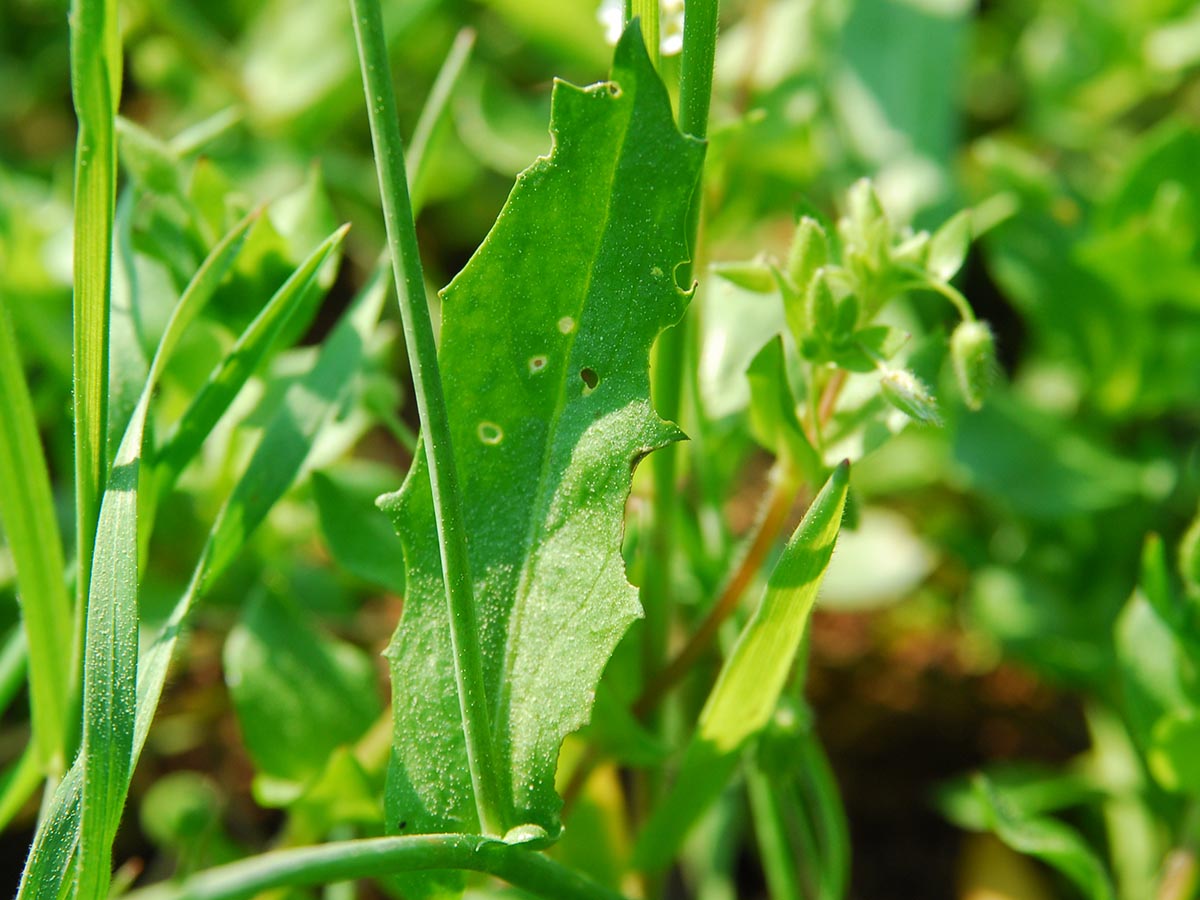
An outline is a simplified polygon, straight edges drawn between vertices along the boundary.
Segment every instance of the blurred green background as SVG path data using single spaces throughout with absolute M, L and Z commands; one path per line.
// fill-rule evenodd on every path
M 700 263 L 785 254 L 798 209 L 831 212 L 854 179 L 871 176 L 892 220 L 925 228 L 968 206 L 980 233 L 959 286 L 996 331 L 1005 377 L 982 413 L 949 407 L 944 429 L 910 428 L 856 469 L 857 529 L 845 536 L 813 630 L 809 695 L 850 812 L 855 898 L 965 896 L 1016 859 L 963 837 L 932 804 L 936 788 L 973 767 L 1023 761 L 1019 784 L 1058 784 L 1066 771 L 1087 779 L 1059 805 L 1109 864 L 1129 899 L 1179 836 L 1196 776 L 1131 713 L 1118 619 L 1137 582 L 1144 535 L 1161 533 L 1171 554 L 1196 510 L 1200 467 L 1200 7 L 1188 0 L 727 0 L 722 6 Z M 121 181 L 143 189 L 119 211 L 117 298 L 160 317 L 197 254 L 173 196 L 202 207 L 214 229 L 233 212 L 267 202 L 271 222 L 254 259 L 216 298 L 222 320 L 191 342 L 164 391 L 186 397 L 231 332 L 338 221 L 353 222 L 344 266 L 326 276 L 329 297 L 304 325 L 300 349 L 319 343 L 372 266 L 384 239 L 347 6 L 299 0 L 127 0 L 120 3 L 125 59 Z M 327 448 L 323 473 L 282 508 L 204 613 L 133 788 L 145 824 L 171 818 L 145 811 L 160 803 L 183 819 L 192 802 L 199 825 L 125 827 L 116 858 L 168 853 L 197 828 L 209 837 L 197 854 L 210 862 L 262 841 L 280 822 L 253 775 L 221 676 L 222 641 L 232 627 L 251 648 L 256 635 L 300 627 L 271 604 L 282 592 L 362 659 L 338 673 L 346 685 L 371 683 L 371 655 L 385 645 L 398 610 L 395 560 L 339 545 L 339 523 L 402 478 L 415 412 L 404 405 L 394 330 L 383 328 L 357 418 Z M 476 45 L 413 182 L 422 250 L 431 287 L 443 286 L 482 241 L 519 171 L 547 150 L 552 79 L 589 83 L 605 77 L 610 52 L 595 0 L 406 0 L 384 4 L 406 136 L 459 30 L 473 28 Z M 0 0 L 0 296 L 14 318 L 62 506 L 70 505 L 70 317 L 72 118 L 65 3 Z M 701 274 L 700 384 L 709 410 L 745 434 L 744 371 L 764 332 L 755 296 Z M 143 603 L 171 602 L 207 514 L 205 486 L 230 479 L 228 462 L 248 445 L 230 434 L 162 512 Z M 0 892 L 12 888 L 33 826 L 33 806 L 18 816 L 0 842 Z M 29 738 L 23 702 L 0 718 L 0 763 L 15 758 Z M 0 546 L 0 629 L 16 623 L 11 560 Z M 746 440 L 731 440 L 719 467 L 732 473 L 764 465 Z M 374 697 L 347 728 L 358 735 L 382 707 Z M 1020 869 L 1037 891 L 1056 897 L 1042 869 Z M 942 311 L 914 305 L 909 314 L 936 330 Z M 756 896 L 762 881 L 748 862 L 744 896 Z M 1172 636 L 1136 638 L 1150 655 Z M 1145 762 L 1160 752 L 1175 781 Z M 678 57 L 666 56 L 665 80 L 677 77 Z M 256 590 L 252 616 L 238 613 Z M 274 771 L 259 752 L 256 771 Z

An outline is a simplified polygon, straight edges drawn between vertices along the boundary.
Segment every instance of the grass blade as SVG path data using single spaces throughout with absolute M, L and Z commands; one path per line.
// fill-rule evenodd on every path
M 72 693 L 71 668 L 74 627 L 70 601 L 64 581 L 64 559 L 49 476 L 31 400 L 18 355 L 16 338 L 6 306 L 0 306 L 0 394 L 5 400 L 0 405 L 0 515 L 16 567 L 18 588 L 27 648 L 33 738 L 40 764 L 46 772 L 57 774 L 64 768 L 68 710 Z
M 284 283 L 241 335 L 230 352 L 216 368 L 160 448 L 156 460 L 160 474 L 159 495 L 168 489 L 193 457 L 240 390 L 268 356 L 282 334 L 293 313 L 304 303 L 320 269 L 342 242 L 348 226 L 343 226 L 321 243 Z
M 84 712 L 81 756 L 84 768 L 80 829 L 80 869 L 77 896 L 83 900 L 99 900 L 106 895 L 111 871 L 111 847 L 120 818 L 130 773 L 137 672 L 138 640 L 137 604 L 138 598 L 138 484 L 146 413 L 150 394 L 146 391 L 136 407 L 116 455 L 99 512 L 88 601 L 84 663 Z
M 121 84 L 121 55 L 115 0 L 74 0 L 69 18 L 72 96 L 79 124 L 75 164 L 74 319 L 74 377 L 78 572 L 78 594 L 81 599 L 87 595 L 93 543 L 106 470 L 106 434 L 108 371 L 108 335 L 116 177 L 115 119 Z
M 29 744 L 0 780 L 0 830 L 6 828 L 35 790 L 42 779 L 42 770 L 34 744 Z
M 411 186 L 414 215 L 418 214 L 423 205 L 433 142 L 440 126 L 445 119 L 451 97 L 469 58 L 475 41 L 475 31 L 465 27 L 458 34 L 438 74 L 422 109 L 413 133 L 406 162 L 407 181 Z
M 82 750 L 74 766 L 53 797 L 49 812 L 35 836 L 22 884 L 21 895 L 41 896 L 42 883 L 59 883 L 65 876 L 77 842 L 81 848 L 79 896 L 98 897 L 107 890 L 111 844 L 118 824 L 131 769 L 137 672 L 138 480 L 146 416 L 158 379 L 184 331 L 211 297 L 240 250 L 256 216 L 247 217 L 215 248 L 184 292 L 169 321 L 119 449 L 110 484 L 101 507 L 97 531 L 105 539 L 97 544 L 88 599 L 84 675 L 84 718 Z
M 80 860 L 77 896 L 86 900 L 99 900 L 108 893 L 111 870 L 111 847 L 119 825 L 132 768 L 138 669 L 138 490 L 146 420 L 150 404 L 162 372 L 180 338 L 214 292 L 243 245 L 254 217 L 248 217 L 221 242 L 198 272 L 172 313 L 118 450 L 101 505 L 88 601 L 84 666 L 83 777 L 80 824 Z
M 211 584 L 293 481 L 322 427 L 328 422 L 340 404 L 346 386 L 361 364 L 363 348 L 386 298 L 386 277 L 381 269 L 368 285 L 345 320 L 332 334 L 311 373 L 293 385 L 281 411 L 267 427 L 245 473 L 220 512 L 187 589 L 138 664 L 137 697 L 129 767 L 135 765 L 143 747 L 166 680 L 170 661 L 190 610 L 207 585 Z M 17 900 L 59 900 L 60 889 L 71 879 L 80 837 L 84 763 L 78 759 L 55 793 L 48 815 L 39 827 L 22 880 Z M 295 282 L 293 292 L 303 292 L 304 282 Z
M 700 717 L 699 726 L 687 750 L 673 790 L 650 819 L 634 853 L 638 864 L 648 871 L 658 871 L 667 864 L 693 824 L 724 787 L 748 741 L 768 724 L 787 680 L 840 528 L 848 487 L 848 463 L 838 467 L 813 502 L 770 577 L 765 596 L 741 634 L 721 670 Z

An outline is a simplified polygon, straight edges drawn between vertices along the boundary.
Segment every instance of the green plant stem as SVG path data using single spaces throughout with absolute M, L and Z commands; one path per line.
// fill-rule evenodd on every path
M 88 594 L 95 529 L 106 475 L 109 319 L 111 286 L 111 264 L 116 183 L 115 118 L 120 88 L 120 43 L 115 0 L 73 0 L 69 16 L 72 95 L 78 121 L 75 170 L 74 251 L 74 389 L 77 552 L 79 572 L 76 589 L 81 610 Z
M 630 18 L 638 18 L 648 53 L 655 69 L 659 69 L 661 61 L 660 38 L 660 0 L 632 0 L 630 11 Z
M 671 444 L 651 456 L 654 512 L 650 548 L 653 557 L 647 571 L 643 590 L 647 639 L 645 656 L 648 672 L 655 671 L 665 651 L 670 618 L 669 588 L 675 514 L 677 505 L 676 488 L 679 450 Z M 681 131 L 702 140 L 707 132 L 717 31 L 718 0 L 690 0 L 685 11 L 683 56 L 681 66 L 679 122 Z M 679 324 L 664 331 L 658 340 L 653 371 L 653 393 L 656 410 L 665 420 L 678 421 L 680 417 L 688 332 L 686 316 Z M 688 213 L 687 230 L 689 257 L 678 269 L 678 281 L 688 290 L 692 286 L 697 253 L 703 178 L 702 169 Z
M 460 492 L 458 486 L 445 400 L 437 360 L 437 350 L 427 301 L 405 171 L 404 154 L 391 78 L 379 0 L 350 0 L 377 166 L 384 217 L 433 497 L 455 658 L 455 675 L 479 826 L 486 834 L 502 834 L 508 823 L 492 738 Z
M 721 593 L 687 643 L 671 661 L 649 684 L 635 703 L 632 711 L 640 718 L 646 716 L 694 665 L 713 642 L 722 625 L 737 608 L 743 595 L 782 531 L 795 498 L 795 484 L 791 479 L 774 473 L 762 513 L 746 550 Z
M 277 888 L 307 886 L 414 871 L 459 869 L 492 874 L 529 893 L 552 900 L 622 900 L 622 896 L 535 852 L 478 835 L 444 834 L 352 840 L 271 852 L 200 873 L 181 882 L 161 884 L 126 895 L 126 900 L 235 900 Z
M 929 291 L 940 295 L 953 305 L 964 322 L 973 322 L 976 318 L 974 311 L 965 296 L 950 284 L 921 276 L 924 274 L 917 271 L 913 280 L 901 283 L 896 288 L 897 292 L 906 290 Z
M 690 0 L 686 3 L 680 81 L 679 121 L 682 132 L 704 140 L 707 133 L 717 36 L 719 4 L 718 0 Z M 691 240 L 695 240 L 695 225 L 692 225 Z M 693 209 L 698 211 L 698 202 L 693 202 Z
M 795 486 L 791 478 L 773 473 L 769 491 L 762 504 L 762 510 L 745 550 L 718 597 L 701 623 L 687 643 L 664 668 L 654 674 L 632 707 L 634 715 L 640 719 L 646 718 L 691 669 L 716 638 L 721 626 L 737 608 L 741 599 L 785 525 L 795 498 Z M 577 763 L 563 791 L 564 814 L 569 811 L 602 757 L 595 747 L 589 747 Z

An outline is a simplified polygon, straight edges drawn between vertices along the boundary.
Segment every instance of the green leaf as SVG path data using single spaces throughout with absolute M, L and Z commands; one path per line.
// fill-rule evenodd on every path
M 346 570 L 357 577 L 402 595 L 404 589 L 404 569 L 401 543 L 390 523 L 373 502 L 397 477 L 392 467 L 361 461 L 356 461 L 313 473 L 312 486 L 324 538 L 335 561 Z
M 339 246 L 347 230 L 345 225 L 328 237 L 289 277 L 241 335 L 232 350 L 224 357 L 160 447 L 156 459 L 161 472 L 160 491 L 172 484 L 228 408 L 237 394 L 277 344 L 290 318 L 305 301 L 306 294 L 324 263 Z
M 790 477 L 803 477 L 815 480 L 822 469 L 820 457 L 809 442 L 799 421 L 796 402 L 788 383 L 782 338 L 778 335 L 761 349 L 746 372 L 750 385 L 750 429 L 756 440 L 780 459 Z
M 695 822 L 722 790 L 748 741 L 768 724 L 787 680 L 823 576 L 831 558 L 845 507 L 848 486 L 849 466 L 845 462 L 835 470 L 810 507 L 773 570 L 762 601 L 742 631 L 709 696 L 671 792 L 650 819 L 634 853 L 638 866 L 655 872 L 666 866 Z
M 926 269 L 933 278 L 943 282 L 948 282 L 958 273 L 966 259 L 971 239 L 971 215 L 969 211 L 961 211 L 944 223 L 932 236 L 929 243 Z
M 251 602 L 226 641 L 224 653 L 225 674 L 244 741 L 259 775 L 288 785 L 284 793 L 297 798 L 304 785 L 320 773 L 337 747 L 356 741 L 370 726 L 381 710 L 372 662 L 360 648 L 320 633 L 302 614 L 269 593 L 262 593 Z
M 9 297 L 0 298 L 0 393 L 5 399 L 0 405 L 0 517 L 16 569 L 18 594 L 29 659 L 30 702 L 34 741 L 41 766 L 65 767 L 64 750 L 71 677 L 70 670 L 74 624 L 64 578 L 64 559 L 48 470 L 39 435 L 30 393 L 23 375 L 16 337 L 8 311 Z
M 681 434 L 657 418 L 649 401 L 648 352 L 659 331 L 679 318 L 687 299 L 675 285 L 673 270 L 686 254 L 684 225 L 702 149 L 675 129 L 667 96 L 634 29 L 617 46 L 612 82 L 583 89 L 556 83 L 552 113 L 553 152 L 522 173 L 492 233 L 444 295 L 440 359 L 466 520 L 492 724 L 518 823 L 531 823 L 553 835 L 559 831 L 553 776 L 561 739 L 586 721 L 594 687 L 615 644 L 640 611 L 635 590 L 627 583 L 620 552 L 624 507 L 635 462 Z M 415 833 L 463 828 L 476 819 L 452 664 L 452 652 L 428 470 L 422 453 L 400 493 L 381 500 L 404 540 L 408 588 L 404 616 L 390 648 L 394 689 L 395 738 L 387 801 L 389 823 Z
M 985 817 L 986 827 L 1012 849 L 1036 857 L 1061 872 L 1090 900 L 1115 900 L 1115 894 L 1107 872 L 1095 852 L 1074 829 L 1052 818 L 1021 815 L 1004 794 L 983 774 L 975 778 L 975 793 Z
M 758 258 L 748 261 L 722 262 L 712 264 L 709 269 L 713 274 L 741 288 L 756 293 L 773 293 L 777 288 L 776 278 L 771 266 L 765 259 Z
M 292 482 L 306 460 L 316 438 L 340 406 L 348 384 L 361 365 L 363 351 L 380 312 L 388 284 L 380 268 L 322 348 L 312 370 L 292 387 L 276 417 L 264 428 L 263 436 L 245 471 L 218 516 L 189 585 L 171 613 L 138 661 L 137 706 L 130 766 L 135 763 L 144 744 L 167 677 L 170 661 L 193 604 L 225 569 Z M 80 809 L 84 765 L 78 759 L 57 789 L 37 831 L 23 876 L 19 895 L 21 899 L 58 900 L 61 886 L 71 877 L 80 833 Z

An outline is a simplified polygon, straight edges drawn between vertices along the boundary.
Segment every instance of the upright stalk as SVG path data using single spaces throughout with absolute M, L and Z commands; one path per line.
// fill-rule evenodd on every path
M 656 70 L 659 68 L 661 59 L 660 40 L 660 0 L 632 0 L 629 18 L 638 18 L 649 56 Z
M 379 0 L 350 0 L 353 17 L 391 257 L 431 486 L 449 614 L 458 696 L 479 825 L 485 834 L 502 835 L 508 824 L 498 772 L 484 682 L 476 612 L 467 548 L 464 517 L 434 336 L 427 301 L 405 171 L 405 163 Z
M 106 473 L 109 317 L 111 289 L 111 264 L 116 182 L 115 116 L 118 107 L 121 78 L 120 44 L 115 0 L 73 0 L 69 14 L 72 98 L 78 121 L 75 173 L 73 298 L 74 361 L 73 380 L 75 439 L 76 511 L 78 569 L 77 590 L 80 623 L 88 591 L 95 532 Z
M 652 560 L 645 577 L 644 593 L 647 623 L 647 674 L 657 669 L 665 652 L 669 613 L 669 579 L 675 515 L 678 454 L 676 445 L 669 445 L 651 456 L 654 491 L 654 524 L 651 539 Z M 718 0 L 689 0 L 685 8 L 683 56 L 681 63 L 679 123 L 683 133 L 704 139 L 707 131 L 717 34 Z M 657 344 L 653 376 L 654 402 L 658 413 L 667 420 L 679 421 L 688 331 L 686 317 L 677 325 L 663 332 Z M 703 177 L 701 173 L 689 210 L 687 225 L 689 258 L 678 270 L 680 284 L 691 288 L 697 252 Z

